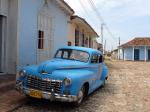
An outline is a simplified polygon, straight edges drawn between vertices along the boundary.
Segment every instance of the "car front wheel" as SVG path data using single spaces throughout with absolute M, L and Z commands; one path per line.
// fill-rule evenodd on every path
M 80 90 L 78 94 L 78 98 L 76 102 L 74 102 L 75 107 L 76 106 L 79 106 L 82 102 L 84 98 L 85 94 L 85 87 L 83 86 Z

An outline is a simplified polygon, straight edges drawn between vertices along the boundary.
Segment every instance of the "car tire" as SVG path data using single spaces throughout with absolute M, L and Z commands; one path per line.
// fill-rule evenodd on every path
M 76 102 L 73 103 L 74 106 L 80 106 L 80 105 L 82 102 L 85 96 L 85 86 L 83 86 L 80 90 L 78 94 L 78 98 Z

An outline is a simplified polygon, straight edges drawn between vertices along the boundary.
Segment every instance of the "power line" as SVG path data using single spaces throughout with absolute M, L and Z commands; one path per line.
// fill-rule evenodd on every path
M 102 16 L 101 15 L 101 14 L 97 9 L 93 1 L 94 0 L 88 0 L 89 3 L 91 7 L 94 11 L 97 17 L 99 18 L 100 22 L 102 22 L 102 24 L 105 24 L 105 27 L 109 35 L 115 40 L 116 40 L 116 39 L 106 24 Z
M 89 18 L 89 14 L 88 11 L 87 11 L 85 6 L 82 1 L 83 0 L 79 0 L 79 2 L 84 11 L 88 16 Z
M 103 43 L 104 38 L 103 33 L 105 29 L 106 31 L 115 42 L 116 40 L 117 42 L 118 38 L 116 38 L 109 28 L 102 16 L 98 9 L 97 8 L 94 2 L 92 1 L 94 0 L 88 0 L 88 2 L 94 12 L 98 19 L 99 22 L 100 20 L 101 26 L 102 24 L 104 25 L 102 26 L 101 27 L 101 38 L 101 42 L 103 46 L 103 50 L 104 48 L 104 41 Z M 85 0 L 79 0 L 79 2 L 86 15 L 90 18 L 92 16 L 89 15 L 89 11 L 87 10 L 85 2 L 82 2 Z M 90 21 L 93 21 L 91 18 Z M 103 27 L 103 29 L 102 28 Z
M 105 23 L 103 18 L 102 17 L 100 13 L 97 9 L 93 1 L 92 0 L 88 0 L 89 3 L 92 8 L 95 12 L 95 13 L 99 19 L 101 21 L 103 22 L 101 23 Z
M 105 25 L 105 27 L 107 31 L 114 40 L 118 39 L 112 34 L 112 33 L 107 25 Z

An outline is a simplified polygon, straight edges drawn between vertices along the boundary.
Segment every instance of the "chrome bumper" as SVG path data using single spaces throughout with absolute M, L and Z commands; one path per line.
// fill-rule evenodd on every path
M 74 95 L 62 95 L 54 93 L 42 91 L 40 91 L 42 95 L 41 97 L 44 99 L 51 100 L 52 101 L 56 101 L 69 102 L 73 102 L 77 101 L 78 97 Z M 36 90 L 34 91 L 38 91 L 39 90 L 23 87 L 25 86 L 22 86 L 21 82 L 20 84 L 16 84 L 16 90 L 18 91 L 22 94 L 24 94 L 30 96 L 30 92 Z

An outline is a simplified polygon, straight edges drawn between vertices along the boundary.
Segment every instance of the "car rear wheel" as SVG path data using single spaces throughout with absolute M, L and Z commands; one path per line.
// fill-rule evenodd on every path
M 104 87 L 106 83 L 106 81 L 105 79 L 102 83 L 101 87 Z
M 78 98 L 76 102 L 74 102 L 75 107 L 76 106 L 79 106 L 82 102 L 84 98 L 85 94 L 85 86 L 83 86 L 80 90 L 78 94 Z

